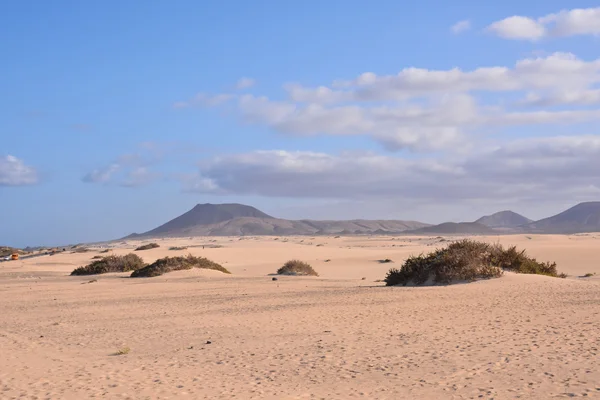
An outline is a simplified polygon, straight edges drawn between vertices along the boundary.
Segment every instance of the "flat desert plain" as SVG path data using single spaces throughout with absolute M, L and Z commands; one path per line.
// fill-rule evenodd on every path
M 541 276 L 506 274 L 501 278 L 447 286 L 415 287 L 385 287 L 381 281 L 390 267 L 399 267 L 406 256 L 427 252 L 445 244 L 440 237 L 268 237 L 164 239 L 157 249 L 137 252 L 147 263 L 164 256 L 192 254 L 210 258 L 228 268 L 233 274 L 202 270 L 179 271 L 153 278 L 129 278 L 129 273 L 92 276 L 68 276 L 74 268 L 87 264 L 100 250 L 96 248 L 87 253 L 67 253 L 0 263 L 0 399 L 22 399 L 264 399 L 546 399 L 568 397 L 600 398 L 600 233 L 568 236 L 501 236 L 477 238 L 485 241 L 516 245 L 541 260 L 556 261 L 560 271 L 570 275 L 566 280 Z M 321 274 L 317 277 L 270 276 L 287 260 L 296 258 L 307 261 Z M 113 254 L 126 254 L 142 242 L 129 241 L 111 244 Z M 183 251 L 168 250 L 169 246 L 196 246 Z M 378 263 L 379 259 L 392 258 L 393 264 Z M 223 247 L 202 249 L 201 245 L 219 245 Z

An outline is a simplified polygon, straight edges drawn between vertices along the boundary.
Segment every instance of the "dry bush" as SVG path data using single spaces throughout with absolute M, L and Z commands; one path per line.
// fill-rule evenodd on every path
M 139 277 L 153 277 L 162 275 L 169 272 L 181 270 L 188 270 L 194 268 L 216 270 L 230 275 L 230 272 L 219 264 L 203 257 L 196 257 L 191 255 L 184 257 L 167 257 L 159 259 L 153 263 L 143 268 L 135 270 L 131 275 L 132 278 Z
M 299 260 L 290 260 L 285 263 L 282 267 L 277 270 L 277 274 L 284 275 L 291 275 L 314 276 L 319 276 L 317 272 L 307 263 Z
M 168 249 L 172 251 L 187 250 L 187 247 L 183 247 L 173 246 Z
M 152 249 L 160 247 L 160 245 L 156 243 L 150 243 L 138 247 L 134 250 L 136 251 L 140 251 Z
M 119 349 L 112 355 L 117 356 L 125 355 L 130 353 L 130 348 L 128 347 L 123 347 Z
M 86 266 L 78 268 L 72 271 L 71 275 L 91 275 L 115 272 L 126 272 L 142 268 L 146 265 L 140 257 L 135 254 L 131 253 L 123 256 L 118 256 L 114 255 L 103 257 L 102 259 L 94 261 Z
M 486 243 L 466 239 L 452 243 L 444 248 L 436 250 L 426 255 L 412 256 L 407 259 L 400 269 L 391 269 L 384 280 L 388 286 L 412 284 L 421 285 L 429 282 L 434 283 L 447 284 L 458 281 L 470 281 L 498 277 L 505 271 L 528 274 L 538 274 L 556 277 L 567 277 L 563 274 L 558 274 L 555 263 L 539 262 L 534 258 L 529 257 L 524 250 L 519 251 L 513 246 L 505 249 L 499 244 L 490 245 Z

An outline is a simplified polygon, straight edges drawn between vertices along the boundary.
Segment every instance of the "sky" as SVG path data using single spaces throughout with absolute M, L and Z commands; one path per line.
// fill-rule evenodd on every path
M 356 218 L 407 219 L 431 223 L 472 220 L 507 208 L 533 219 L 550 216 L 582 201 L 600 200 L 600 8 L 597 1 L 558 0 L 483 2 L 474 0 L 402 2 L 390 0 L 223 1 L 144 1 L 8 0 L 0 3 L 0 90 L 0 245 L 54 245 L 115 239 L 131 233 L 148 231 L 200 203 L 244 203 L 281 218 L 346 219 Z

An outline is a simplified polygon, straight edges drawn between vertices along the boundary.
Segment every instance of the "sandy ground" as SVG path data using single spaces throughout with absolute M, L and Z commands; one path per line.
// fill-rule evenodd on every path
M 600 399 L 600 234 L 569 236 L 516 236 L 486 237 L 486 241 L 517 245 L 539 259 L 557 261 L 560 271 L 570 274 L 568 279 L 508 274 L 501 278 L 460 285 L 416 288 L 384 287 L 380 281 L 391 266 L 399 266 L 404 258 L 443 245 L 440 238 L 328 237 L 304 238 L 204 238 L 158 241 L 160 248 L 137 253 L 148 262 L 163 256 L 189 253 L 205 256 L 225 265 L 233 275 L 212 271 L 181 271 L 154 278 L 129 279 L 127 274 L 110 274 L 91 277 L 69 277 L 72 269 L 88 263 L 98 250 L 80 254 L 64 254 L 0 263 L 0 399 L 55 399 L 234 399 L 368 399 L 544 399 L 585 396 Z M 322 275 L 318 278 L 282 277 L 273 282 L 270 274 L 291 257 L 308 261 Z M 126 254 L 140 242 L 117 243 L 113 253 Z M 167 250 L 173 246 L 196 245 L 184 251 Z M 379 264 L 378 259 L 391 258 L 396 264 Z M 115 355 L 118 350 L 127 348 L 129 354 Z M 598 273 L 590 278 L 579 277 L 587 273 Z M 201 245 L 222 245 L 203 249 Z

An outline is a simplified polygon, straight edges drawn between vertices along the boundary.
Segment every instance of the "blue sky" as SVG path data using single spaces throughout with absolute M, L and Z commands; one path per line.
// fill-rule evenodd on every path
M 467 220 L 508 207 L 535 219 L 552 214 L 578 202 L 600 198 L 600 145 L 597 124 L 600 117 L 600 9 L 594 1 L 531 1 L 479 2 L 317 1 L 294 2 L 272 1 L 85 2 L 5 1 L 0 6 L 0 49 L 2 57 L 0 112 L 0 204 L 2 211 L 0 244 L 16 245 L 57 244 L 111 239 L 152 228 L 202 202 L 244 202 L 277 216 L 292 218 L 399 218 L 434 222 Z

